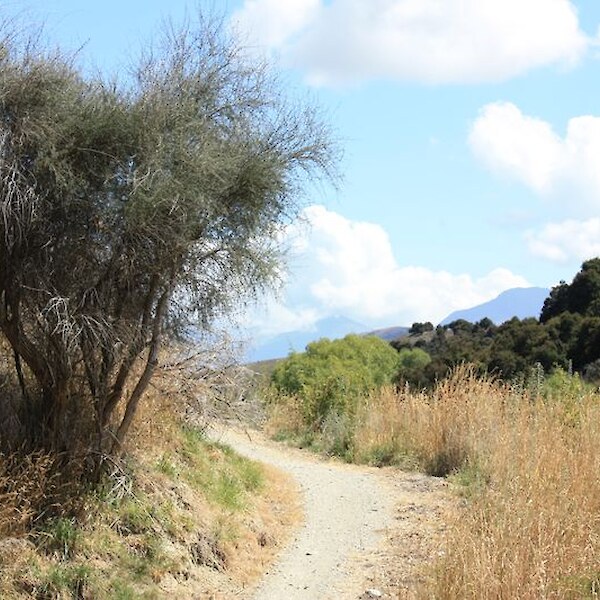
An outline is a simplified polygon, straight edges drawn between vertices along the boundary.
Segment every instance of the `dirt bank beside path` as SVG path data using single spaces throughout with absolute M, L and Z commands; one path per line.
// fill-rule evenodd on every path
M 445 482 L 418 474 L 401 472 L 395 469 L 376 469 L 323 460 L 309 453 L 275 444 L 254 431 L 245 432 L 228 429 L 216 430 L 213 437 L 231 446 L 240 454 L 273 466 L 291 475 L 300 487 L 305 515 L 304 522 L 278 560 L 256 589 L 245 596 L 252 600 L 328 600 L 355 600 L 361 598 L 388 598 L 409 597 L 417 582 L 421 580 L 424 566 L 431 563 L 441 551 L 446 524 L 456 502 L 449 492 Z

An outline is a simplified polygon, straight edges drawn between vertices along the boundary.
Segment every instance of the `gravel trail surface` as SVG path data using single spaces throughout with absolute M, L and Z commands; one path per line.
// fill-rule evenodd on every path
M 378 475 L 377 470 L 347 465 L 332 461 L 325 462 L 300 451 L 276 446 L 254 432 L 243 433 L 228 430 L 218 434 L 222 442 L 231 446 L 240 454 L 276 467 L 292 475 L 299 485 L 303 496 L 305 516 L 303 525 L 254 594 L 253 600 L 268 600 L 281 599 L 298 600 L 340 598 L 338 584 L 347 582 L 352 568 L 352 559 L 375 549 L 392 517 L 393 504 L 389 494 L 381 491 L 388 484 Z M 357 595 L 346 596 L 356 598 L 362 590 L 356 589 Z
M 440 552 L 440 541 L 446 528 L 446 510 L 451 503 L 446 484 L 437 479 L 414 473 L 405 473 L 396 469 L 381 469 L 352 465 L 320 458 L 304 451 L 286 447 L 266 439 L 260 432 L 225 429 L 214 433 L 215 439 L 227 444 L 244 456 L 273 466 L 291 475 L 299 485 L 304 509 L 304 521 L 276 562 L 257 587 L 243 597 L 249 600 L 350 600 L 374 598 L 396 598 L 420 580 L 419 568 L 428 563 Z

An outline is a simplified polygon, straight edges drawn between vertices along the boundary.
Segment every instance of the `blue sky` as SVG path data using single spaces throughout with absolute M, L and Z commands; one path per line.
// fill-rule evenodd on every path
M 311 226 L 291 226 L 285 237 L 290 249 L 288 286 L 245 319 L 263 335 L 311 326 L 318 318 L 342 314 L 369 326 L 408 325 L 417 320 L 438 321 L 454 310 L 485 302 L 511 286 L 550 286 L 573 277 L 583 260 L 600 254 L 600 1 L 588 0 L 242 0 L 226 2 L 210 1 L 257 51 L 265 51 L 298 91 L 310 94 L 326 110 L 345 148 L 340 189 L 310 188 L 303 217 Z M 181 0 L 138 0 L 91 2 L 76 0 L 4 0 L 5 13 L 19 14 L 22 21 L 45 22 L 47 38 L 70 50 L 84 45 L 79 59 L 84 68 L 96 67 L 108 73 L 121 72 L 142 45 L 155 34 L 165 16 L 179 22 L 187 10 L 192 14 L 198 4 Z

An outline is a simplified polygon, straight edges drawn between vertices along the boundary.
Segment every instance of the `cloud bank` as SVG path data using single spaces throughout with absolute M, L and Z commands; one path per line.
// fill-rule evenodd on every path
M 495 297 L 501 292 L 512 287 L 527 287 L 529 282 L 503 268 L 498 268 L 478 279 L 466 274 L 454 274 L 444 271 L 434 271 L 418 266 L 401 266 L 394 256 L 388 235 L 382 227 L 371 223 L 352 221 L 320 205 L 306 207 L 303 217 L 308 226 L 294 225 L 286 232 L 286 240 L 290 248 L 290 272 L 289 282 L 282 300 L 268 305 L 264 318 L 254 315 L 252 324 L 264 334 L 269 335 L 299 329 L 308 329 L 320 318 L 340 314 L 370 326 L 409 325 L 416 321 L 431 321 L 436 323 L 455 310 L 479 304 Z
M 282 47 L 295 34 L 302 30 L 317 18 L 321 5 L 321 0 L 245 0 L 242 8 L 233 13 L 232 22 L 233 28 L 251 43 L 268 48 L 275 48 Z
M 374 79 L 414 81 L 432 84 L 494 82 L 506 80 L 545 65 L 573 65 L 581 59 L 590 45 L 590 40 L 580 29 L 576 10 L 569 0 L 415 0 L 336 0 L 326 3 L 322 0 L 246 0 L 233 17 L 234 26 L 258 44 L 278 51 L 288 65 L 304 70 L 310 83 L 323 86 L 350 85 Z
M 569 120 L 564 137 L 557 134 L 548 122 L 525 114 L 513 103 L 501 102 L 483 106 L 469 133 L 469 143 L 474 154 L 488 169 L 499 175 L 522 183 L 543 199 L 553 201 L 553 207 L 579 217 L 546 224 L 540 231 L 529 231 L 524 235 L 530 251 L 535 256 L 558 263 L 583 260 L 600 255 L 600 219 L 594 216 L 600 209 L 600 117 L 589 115 L 575 117 Z
M 530 231 L 525 234 L 531 254 L 558 263 L 566 263 L 574 260 L 581 262 L 590 258 L 600 256 L 600 217 L 583 221 L 569 219 L 559 223 L 550 223 L 544 226 L 541 231 L 535 232 Z
M 565 136 L 561 137 L 554 131 L 551 124 L 535 117 L 524 115 L 517 106 L 508 102 L 499 102 L 483 106 L 469 133 L 469 143 L 476 157 L 493 172 L 521 182 L 543 197 L 563 199 L 568 196 L 570 207 L 585 212 L 597 212 L 600 207 L 600 117 L 588 115 L 576 117 L 569 120 Z

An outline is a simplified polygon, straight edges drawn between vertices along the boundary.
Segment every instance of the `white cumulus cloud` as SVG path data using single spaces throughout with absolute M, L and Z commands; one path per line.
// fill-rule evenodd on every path
M 416 321 L 428 320 L 436 323 L 455 310 L 473 306 L 492 299 L 504 290 L 515 287 L 528 287 L 528 281 L 504 268 L 496 268 L 483 277 L 475 278 L 467 274 L 454 274 L 444 271 L 434 271 L 418 266 L 401 266 L 395 258 L 387 232 L 379 225 L 351 220 L 322 206 L 314 205 L 306 208 L 303 216 L 310 227 L 292 226 L 287 233 L 289 244 L 292 250 L 291 267 L 287 289 L 279 302 L 271 303 L 261 318 L 254 317 L 253 326 L 270 335 L 296 329 L 309 329 L 316 320 L 332 315 L 343 315 L 369 326 L 409 325 Z
M 592 218 L 585 221 L 580 221 L 569 219 L 559 223 L 551 223 L 544 226 L 540 232 L 527 232 L 526 237 L 530 251 L 535 255 L 554 262 L 565 263 L 572 261 L 582 262 L 588 259 L 600 256 L 600 218 Z
M 234 17 L 237 26 L 268 47 L 278 49 L 289 64 L 305 69 L 309 82 L 318 85 L 343 85 L 379 78 L 434 83 L 453 83 L 502 81 L 541 66 L 558 64 L 571 65 L 581 59 L 591 42 L 580 29 L 576 9 L 569 0 L 409 0 L 336 0 L 326 3 L 322 0 L 247 0 Z
M 511 103 L 494 103 L 486 106 L 482 109 L 471 130 L 469 137 L 470 146 L 477 157 L 491 170 L 519 179 L 538 192 L 548 191 L 563 160 L 564 154 L 562 141 L 549 124 L 542 120 L 524 115 L 517 106 Z
M 276 48 L 282 46 L 294 35 L 314 19 L 321 6 L 320 0 L 245 0 L 244 5 L 233 13 L 231 21 L 234 30 L 251 43 L 269 48 Z
M 569 208 L 595 213 L 600 207 L 600 117 L 588 115 L 576 117 L 569 120 L 564 137 L 559 136 L 548 122 L 525 114 L 513 103 L 503 102 L 483 106 L 469 133 L 469 143 L 475 156 L 494 172 L 520 181 L 542 196 L 569 200 Z

